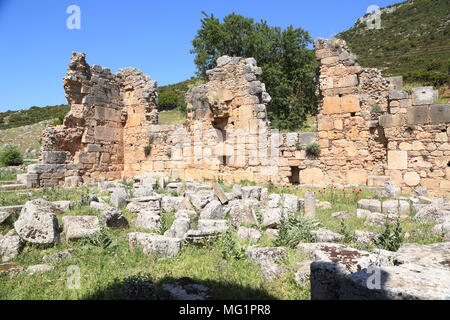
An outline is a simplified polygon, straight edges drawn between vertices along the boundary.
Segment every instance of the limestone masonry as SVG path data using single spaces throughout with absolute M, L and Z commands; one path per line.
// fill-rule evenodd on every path
M 28 173 L 18 178 L 29 187 L 64 184 L 73 185 L 105 178 L 110 180 L 131 177 L 151 172 L 166 173 L 174 178 L 204 180 L 221 179 L 232 182 L 247 180 L 258 182 L 297 183 L 308 185 L 342 184 L 381 187 L 388 181 L 392 181 L 405 192 L 411 192 L 418 187 L 425 187 L 433 195 L 450 194 L 450 104 L 433 104 L 438 97 L 432 87 L 413 88 L 410 92 L 402 91 L 402 77 L 382 78 L 380 70 L 360 67 L 343 40 L 335 39 L 317 39 L 314 44 L 316 56 L 320 63 L 317 79 L 318 84 L 319 112 L 317 119 L 317 132 L 280 133 L 270 128 L 265 107 L 272 99 L 258 79 L 262 72 L 253 58 L 219 57 L 216 68 L 208 71 L 209 82 L 189 90 L 186 94 L 188 109 L 187 123 L 176 125 L 158 125 L 157 84 L 139 70 L 132 68 L 121 69 L 114 75 L 109 69 L 87 65 L 84 53 L 74 53 L 63 83 L 71 109 L 61 126 L 47 128 L 43 135 L 40 163 L 28 167 Z M 320 157 L 312 158 L 306 153 L 306 145 L 317 142 L 321 149 Z

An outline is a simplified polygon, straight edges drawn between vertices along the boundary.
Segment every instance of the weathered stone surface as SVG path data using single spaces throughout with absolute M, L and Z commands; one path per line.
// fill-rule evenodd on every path
M 136 220 L 134 223 L 137 228 L 140 228 L 145 229 L 150 231 L 154 231 L 159 229 L 161 225 L 160 224 L 161 217 L 158 215 L 153 211 L 146 211 L 142 210 L 144 211 L 139 212 Z
M 265 247 L 261 248 L 253 248 L 248 250 L 247 253 L 248 258 L 251 262 L 262 265 L 270 265 L 279 262 L 287 257 L 287 249 L 284 247 Z
M 72 205 L 71 201 L 66 201 L 62 200 L 64 201 L 54 201 L 53 204 L 55 204 L 60 210 L 64 212 L 69 211 Z
M 212 185 L 214 186 L 213 187 L 215 194 L 221 203 L 224 205 L 228 203 L 228 199 L 224 191 L 220 185 L 216 183 Z
M 399 169 L 407 169 L 408 161 L 408 156 L 406 151 L 394 150 L 389 150 L 388 153 L 388 169 L 392 170 Z
M 237 238 L 241 241 L 248 241 L 252 243 L 254 243 L 258 242 L 262 235 L 257 229 L 243 227 L 239 227 L 237 234 Z
M 171 299 L 176 300 L 192 300 L 196 301 L 201 300 L 208 300 L 212 298 L 212 291 L 208 288 L 195 282 L 192 279 L 184 277 L 177 280 L 171 284 L 162 284 L 162 290 L 168 293 Z
M 143 197 L 152 196 L 154 192 L 152 187 L 142 186 L 141 186 L 133 192 L 133 196 L 139 198 L 139 197 Z M 124 195 L 122 194 L 123 198 L 124 196 L 126 201 L 128 198 Z
M 202 211 L 201 210 L 200 217 L 202 219 L 219 219 L 223 218 L 224 215 L 222 205 L 219 201 L 214 200 L 206 205 Z
M 394 182 L 390 181 L 386 181 L 384 184 L 384 192 L 386 196 L 391 197 L 399 197 L 400 195 L 400 188 L 397 187 Z
M 255 207 L 253 203 L 247 200 L 237 200 L 237 203 L 233 204 L 229 214 L 231 218 L 232 224 L 235 227 L 239 227 L 240 224 L 244 223 L 257 224 L 258 222 L 255 212 Z
M 0 234 L 0 261 L 7 262 L 16 257 L 17 257 L 20 252 L 21 249 L 23 244 L 19 236 L 1 236 Z
M 132 201 L 127 205 L 126 209 L 130 211 L 135 213 L 139 213 L 141 211 L 151 211 L 155 213 L 155 214 L 159 214 L 161 210 L 161 196 L 147 196 L 149 197 L 144 197 L 132 199 Z
M 20 238 L 28 242 L 44 244 L 53 243 L 59 241 L 59 230 L 58 221 L 55 213 L 62 212 L 53 203 L 40 199 L 36 199 L 27 202 L 24 206 L 17 221 L 13 224 L 15 229 Z
M 412 89 L 412 104 L 415 105 L 426 105 L 433 104 L 434 100 L 434 95 L 433 91 L 434 91 L 433 87 L 417 87 Z
M 381 203 L 379 200 L 373 199 L 362 199 L 357 202 L 357 207 L 361 209 L 369 210 L 370 211 L 381 212 Z
M 424 219 L 437 223 L 442 223 L 449 220 L 450 218 L 450 205 L 437 205 L 431 204 L 419 210 L 415 216 L 415 219 Z
M 38 265 L 33 265 L 28 267 L 25 271 L 29 274 L 27 275 L 41 274 L 46 273 L 52 271 L 55 267 L 50 265 L 42 264 L 36 264 Z
M 242 186 L 238 184 L 234 184 L 232 188 L 232 192 L 235 198 L 242 198 L 243 194 L 242 190 Z
M 102 211 L 101 215 L 100 213 L 100 218 L 105 226 L 105 227 L 112 228 L 118 228 L 127 227 L 128 223 L 127 219 L 123 215 L 121 211 L 116 208 L 111 207 Z
M 443 242 L 439 243 L 424 245 L 413 243 L 407 243 L 402 245 L 395 255 L 396 257 L 396 263 L 401 264 L 411 264 L 418 265 L 440 269 L 444 269 L 450 272 L 450 242 Z
M 146 254 L 152 254 L 156 253 L 165 256 L 172 257 L 177 254 L 181 247 L 181 240 L 176 238 L 153 234 L 136 232 L 127 234 L 131 249 L 138 245 L 141 247 L 143 252 Z
M 251 198 L 255 199 L 259 201 L 260 200 L 261 192 L 262 188 L 257 186 L 245 186 L 247 187 L 242 187 L 242 198 L 245 199 L 251 199 Z
M 379 269 L 381 287 L 378 289 L 367 285 L 373 282 L 373 272 L 369 272 L 365 269 L 342 278 L 339 294 L 335 295 L 335 299 L 350 300 L 449 300 L 450 282 L 441 280 L 450 278 L 450 271 L 411 264 L 406 264 L 399 266 L 387 266 Z
M 16 263 L 3 263 L 5 264 L 0 264 L 0 275 L 3 274 L 5 274 L 11 276 L 15 276 L 19 274 L 23 271 L 23 267 L 20 265 Z
M 331 215 L 332 218 L 341 219 L 346 219 L 356 216 L 353 213 L 345 211 L 340 211 L 342 212 L 336 212 Z
M 262 226 L 265 227 L 273 228 L 277 226 L 280 222 L 282 213 L 281 208 L 267 208 L 262 211 Z
M 384 200 L 382 204 L 382 213 L 390 213 L 409 214 L 410 210 L 410 205 L 408 201 L 402 200 Z
M 312 231 L 312 234 L 316 237 L 316 241 L 319 242 L 340 242 L 344 241 L 344 236 L 340 234 L 323 228 L 319 228 L 318 230 Z
M 306 217 L 315 217 L 316 213 L 316 198 L 314 192 L 308 190 L 305 194 L 304 199 L 304 213 Z
M 199 192 L 190 192 L 186 193 L 188 198 L 196 210 L 201 210 L 208 204 L 213 200 L 213 194 L 209 191 L 203 191 Z
M 363 244 L 373 244 L 374 239 L 378 237 L 379 235 L 378 233 L 374 232 L 367 231 L 361 230 L 355 230 L 354 235 L 355 240 Z
M 216 237 L 229 229 L 227 220 L 216 220 L 200 219 L 198 222 L 198 226 L 191 229 L 185 234 L 185 241 L 192 242 L 196 243 L 201 241 L 206 238 Z
M 115 188 L 111 194 L 110 203 L 114 206 L 120 208 L 126 207 L 129 196 L 126 190 L 122 188 Z
M 97 216 L 64 216 L 62 219 L 62 223 L 64 228 L 63 231 L 67 240 L 79 239 L 88 237 L 93 236 L 96 232 L 100 231 L 100 225 L 99 220 Z
M 43 261 L 46 263 L 56 263 L 63 260 L 72 258 L 71 249 L 63 251 L 48 255 L 43 257 Z
M 169 230 L 167 230 L 164 234 L 164 236 L 182 239 L 190 227 L 190 220 L 181 218 L 182 219 L 176 219 L 174 220 L 172 225 Z
M 165 212 L 170 212 L 177 211 L 180 205 L 183 200 L 183 197 L 177 197 L 167 196 L 163 196 L 161 200 L 161 209 Z
M 185 219 L 190 219 L 190 221 L 192 221 L 196 218 L 198 214 L 195 211 L 191 210 L 187 210 L 181 209 L 183 210 L 178 210 L 175 214 L 175 218 L 178 219 L 184 218 Z

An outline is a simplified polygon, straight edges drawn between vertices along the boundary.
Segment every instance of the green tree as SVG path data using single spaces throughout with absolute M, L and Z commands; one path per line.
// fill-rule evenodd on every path
M 161 110 L 167 109 L 171 109 L 176 108 L 179 104 L 179 100 L 177 94 L 173 91 L 167 91 L 159 93 L 158 100 L 158 105 Z
M 23 157 L 21 153 L 18 149 L 18 148 L 14 146 L 8 145 L 1 151 L 0 152 L 0 165 L 3 166 L 15 166 L 23 164 Z
M 300 28 L 294 29 L 291 25 L 283 30 L 279 27 L 269 26 L 266 21 L 256 22 L 251 18 L 247 18 L 233 12 L 224 18 L 222 23 L 213 14 L 209 16 L 203 11 L 204 17 L 201 21 L 201 27 L 192 43 L 194 48 L 190 52 L 196 55 L 194 61 L 198 70 L 197 75 L 206 79 L 206 71 L 215 67 L 217 58 L 224 55 L 246 57 L 254 57 L 263 71 L 261 79 L 265 84 L 268 92 L 272 96 L 272 100 L 268 106 L 268 114 L 273 127 L 283 130 L 294 130 L 300 128 L 308 114 L 315 114 L 317 110 L 317 103 L 314 80 L 316 73 L 317 63 L 313 51 L 306 47 L 312 42 L 309 33 Z

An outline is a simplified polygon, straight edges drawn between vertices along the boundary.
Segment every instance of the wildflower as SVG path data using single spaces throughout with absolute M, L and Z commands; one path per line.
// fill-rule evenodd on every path
M 417 232 L 415 231 L 417 230 L 412 230 L 413 233 Z
M 147 254 L 150 255 L 151 253 L 151 251 L 147 251 Z
M 362 192 L 362 189 L 359 189 L 360 192 Z
M 132 240 L 131 245 L 135 245 L 135 241 L 133 241 Z
M 358 195 L 359 195 L 359 192 L 355 193 Z

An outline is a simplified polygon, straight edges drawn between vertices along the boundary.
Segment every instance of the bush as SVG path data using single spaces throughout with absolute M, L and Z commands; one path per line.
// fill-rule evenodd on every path
M 296 246 L 301 242 L 315 242 L 315 236 L 310 232 L 318 229 L 321 225 L 319 221 L 315 219 L 311 218 L 304 217 L 303 215 L 291 215 L 287 217 L 283 214 L 280 223 L 279 229 L 279 233 L 275 241 L 275 246 L 288 246 L 292 248 Z
M 21 153 L 16 146 L 6 146 L 0 153 L 0 164 L 3 166 L 15 166 L 22 165 L 23 163 L 23 157 Z
M 380 235 L 374 240 L 375 244 L 378 248 L 386 250 L 395 252 L 399 249 L 402 244 L 404 240 L 404 234 L 400 225 L 400 221 L 401 220 L 397 219 L 395 227 L 387 221 L 385 222 L 384 229 Z
M 321 151 L 320 146 L 316 143 L 310 143 L 312 144 L 308 144 L 306 148 L 306 155 L 313 158 L 317 158 L 320 155 Z
M 158 100 L 158 109 L 161 110 L 165 110 L 172 109 L 176 108 L 179 104 L 179 100 L 177 94 L 173 91 L 167 91 L 159 93 Z

